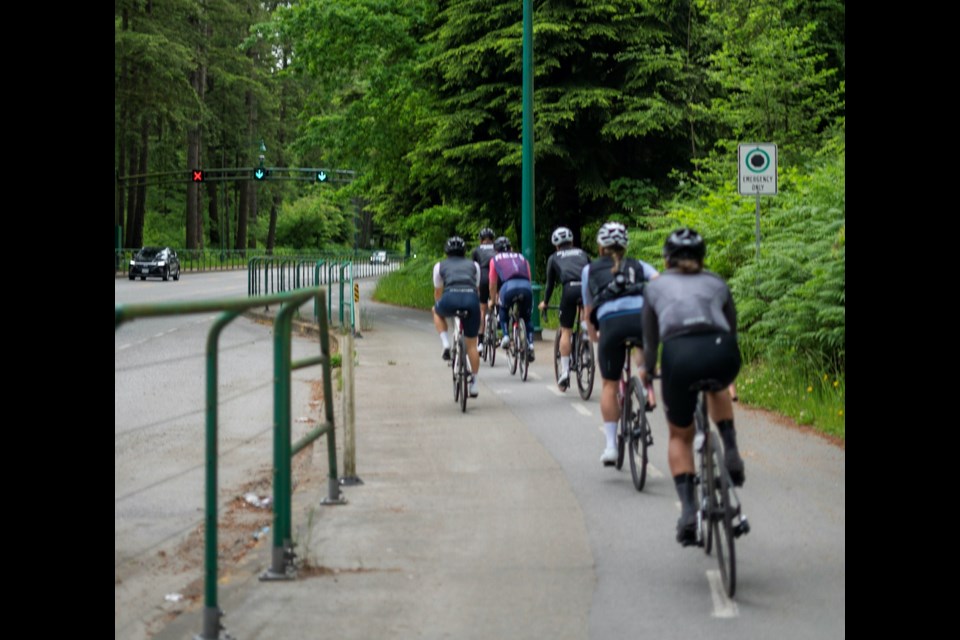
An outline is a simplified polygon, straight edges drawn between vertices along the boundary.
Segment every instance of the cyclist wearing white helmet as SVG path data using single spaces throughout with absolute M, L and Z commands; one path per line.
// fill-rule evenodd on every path
M 487 310 L 487 301 L 489 297 L 489 263 L 496 252 L 494 245 L 495 234 L 492 229 L 485 227 L 479 233 L 480 244 L 473 251 L 471 255 L 472 260 L 479 265 L 481 277 L 479 288 L 481 324 L 486 316 Z M 483 331 L 481 326 L 481 331 L 478 338 L 481 348 L 483 344 Z
M 646 262 L 624 257 L 628 242 L 627 229 L 622 223 L 608 222 L 601 227 L 597 235 L 598 252 L 600 257 L 584 267 L 581 275 L 584 315 L 590 318 L 588 329 L 591 341 L 597 344 L 597 360 L 603 383 L 600 401 L 606 440 L 606 445 L 600 461 L 606 466 L 615 466 L 617 456 L 616 433 L 620 410 L 617 398 L 617 392 L 625 357 L 624 342 L 631 337 L 637 343 L 642 337 L 641 313 L 643 306 L 643 283 L 656 277 L 659 272 Z
M 444 249 L 448 259 L 435 263 L 433 272 L 433 280 L 435 292 L 435 304 L 433 308 L 433 316 L 435 327 L 440 336 L 443 347 L 442 356 L 443 360 L 450 360 L 450 343 L 446 318 L 454 316 L 458 310 L 468 310 L 468 316 L 463 319 L 463 333 L 471 371 L 469 393 L 471 397 L 477 397 L 478 389 L 479 355 L 477 349 L 477 338 L 481 321 L 478 291 L 480 278 L 479 267 L 475 262 L 465 257 L 465 242 L 460 236 L 453 236 L 446 241 Z
M 555 286 L 559 284 L 561 292 L 559 319 L 561 333 L 560 350 L 560 360 L 561 368 L 558 385 L 562 391 L 569 387 L 569 368 L 571 349 L 571 332 L 576 315 L 577 307 L 582 304 L 581 281 L 582 270 L 590 261 L 589 256 L 581 249 L 573 246 L 574 237 L 572 231 L 565 227 L 558 227 L 552 234 L 551 240 L 557 251 L 548 258 L 546 269 L 547 277 L 543 301 L 538 305 L 541 312 L 545 309 Z
M 696 384 L 706 380 L 713 380 L 715 388 L 707 393 L 709 417 L 717 424 L 724 446 L 725 464 L 735 485 L 740 487 L 745 480 L 744 465 L 737 448 L 732 401 L 728 390 L 742 365 L 737 340 L 736 308 L 728 286 L 718 275 L 704 269 L 705 243 L 696 231 L 685 228 L 674 231 L 665 242 L 663 252 L 667 268 L 659 279 L 646 288 L 643 315 L 644 348 L 646 363 L 645 381 L 649 382 L 658 357 L 659 343 L 663 344 L 661 359 L 661 392 L 669 428 L 668 460 L 681 504 L 681 516 L 677 524 L 677 541 L 685 546 L 695 544 L 698 506 L 695 500 L 693 442 L 694 438 L 693 417 L 697 397 Z

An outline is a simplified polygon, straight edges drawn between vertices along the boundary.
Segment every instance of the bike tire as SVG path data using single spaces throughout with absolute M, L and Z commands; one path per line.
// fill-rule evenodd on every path
M 637 491 L 642 491 L 645 484 L 648 459 L 647 447 L 648 440 L 649 424 L 646 418 L 645 405 L 645 389 L 637 377 L 632 377 L 629 386 L 627 395 L 629 402 L 624 404 L 630 407 L 628 421 L 629 434 L 628 447 L 631 472 L 634 485 Z
M 616 439 L 617 445 L 617 452 L 616 469 L 621 470 L 622 468 L 628 441 L 629 441 L 629 416 L 631 409 L 631 401 L 628 388 L 620 400 L 620 417 L 618 422 Z
M 518 353 L 521 376 L 522 381 L 526 381 L 528 376 L 529 360 L 529 346 L 527 338 L 527 334 L 524 320 L 520 319 L 518 323 L 519 343 L 519 349 Z
M 558 327 L 555 338 L 554 345 L 554 355 L 555 377 L 555 381 L 559 382 L 561 367 L 561 361 L 560 363 L 561 355 L 560 348 L 562 333 L 562 329 Z
M 714 472 L 713 458 L 710 453 L 706 435 L 709 424 L 707 420 L 705 400 L 702 391 L 698 396 L 694 414 L 695 428 L 695 439 L 702 433 L 704 439 L 697 454 L 698 461 L 697 490 L 699 508 L 698 519 L 698 530 L 699 540 L 703 547 L 705 554 L 710 555 L 712 548 L 711 509 L 711 497 L 709 491 L 710 485 L 707 478 Z
M 453 390 L 454 394 L 454 402 L 458 402 L 460 399 L 460 386 L 458 378 L 459 364 L 460 364 L 461 356 L 459 352 L 459 341 L 455 338 L 452 347 L 452 351 L 450 365 L 451 366 Z
M 518 361 L 517 338 L 516 325 L 512 322 L 510 323 L 511 331 L 510 344 L 506 347 L 506 351 L 511 375 L 515 375 L 517 371 L 519 362 Z
M 586 332 L 582 332 L 577 340 L 576 366 L 577 380 L 580 396 L 584 401 L 589 400 L 594 386 L 596 364 L 593 355 L 593 348 Z
M 708 475 L 708 494 L 710 502 L 710 517 L 711 537 L 716 539 L 716 553 L 722 582 L 726 595 L 732 598 L 735 592 L 736 577 L 735 546 L 732 521 L 733 516 L 730 500 L 730 488 L 727 475 L 723 473 L 721 465 L 724 458 L 722 446 L 716 432 L 710 432 L 706 443 L 709 448 L 708 456 L 712 461 L 713 473 Z
M 464 338 L 461 336 L 458 341 L 458 350 L 461 354 L 458 372 L 458 377 L 461 411 L 465 413 L 467 403 L 469 379 L 469 375 L 467 371 L 467 356 L 465 348 Z

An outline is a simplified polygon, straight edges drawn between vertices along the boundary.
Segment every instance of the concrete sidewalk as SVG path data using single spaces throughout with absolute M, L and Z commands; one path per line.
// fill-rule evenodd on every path
M 356 436 L 356 474 L 364 484 L 344 487 L 345 506 L 320 506 L 326 494 L 326 445 L 322 439 L 300 455 L 310 456 L 309 469 L 294 478 L 293 524 L 299 570 L 294 580 L 263 582 L 257 578 L 270 566 L 270 536 L 265 536 L 240 568 L 220 572 L 217 602 L 224 613 L 222 637 L 236 640 L 322 638 L 585 638 L 596 578 L 582 511 L 558 464 L 480 378 L 480 397 L 469 400 L 465 415 L 453 400 L 449 369 L 440 358 L 440 344 L 427 312 L 393 308 L 364 301 L 365 312 L 372 323 L 355 342 Z M 156 638 L 192 638 L 202 633 L 202 602 L 170 623 Z M 339 473 L 343 475 L 344 426 L 338 398 L 336 419 Z

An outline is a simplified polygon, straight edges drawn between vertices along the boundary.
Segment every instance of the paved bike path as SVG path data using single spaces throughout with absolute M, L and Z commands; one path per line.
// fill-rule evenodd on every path
M 261 582 L 257 578 L 270 564 L 267 536 L 243 568 L 221 576 L 218 596 L 226 634 L 238 640 L 327 637 L 338 638 L 585 638 L 596 579 L 583 513 L 558 463 L 501 400 L 480 382 L 480 397 L 469 400 L 465 415 L 454 401 L 449 371 L 440 357 L 440 345 L 428 313 L 378 305 L 375 323 L 356 340 L 356 473 L 364 484 L 344 488 L 346 506 L 319 506 L 326 491 L 325 445 L 315 444 L 309 478 L 299 478 L 293 507 L 296 550 L 304 566 L 293 581 Z M 157 638 L 190 638 L 202 631 L 201 605 L 171 623 Z M 343 459 L 343 419 L 337 413 L 338 461 Z

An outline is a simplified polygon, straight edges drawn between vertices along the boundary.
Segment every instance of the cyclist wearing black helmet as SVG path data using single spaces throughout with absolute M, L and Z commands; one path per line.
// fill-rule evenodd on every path
M 454 316 L 457 310 L 468 310 L 468 316 L 463 319 L 463 328 L 468 358 L 472 374 L 470 378 L 469 391 L 471 397 L 477 397 L 478 393 L 477 375 L 479 371 L 479 355 L 477 349 L 477 340 L 481 319 L 478 292 L 477 288 L 480 280 L 479 266 L 473 261 L 465 257 L 465 242 L 460 236 L 453 236 L 446 241 L 444 249 L 448 259 L 435 263 L 433 274 L 433 280 L 435 291 L 435 304 L 433 308 L 433 315 L 435 327 L 440 335 L 443 348 L 442 356 L 444 360 L 450 360 L 450 343 L 446 318 Z
M 501 345 L 504 349 L 509 343 L 508 321 L 509 309 L 515 300 L 519 302 L 519 311 L 527 330 L 528 352 L 528 361 L 532 362 L 535 358 L 533 343 L 533 328 L 531 320 L 533 297 L 531 279 L 531 269 L 529 263 L 523 255 L 512 251 L 509 239 L 501 235 L 494 243 L 497 253 L 490 262 L 489 271 L 490 293 L 491 303 L 496 302 L 499 296 L 500 313 L 499 314 L 500 324 L 503 335 Z
M 617 458 L 616 433 L 620 410 L 617 394 L 625 357 L 624 344 L 628 338 L 642 339 L 641 313 L 644 303 L 644 283 L 657 276 L 657 272 L 650 264 L 624 256 L 628 243 L 627 227 L 617 222 L 608 222 L 601 227 L 597 236 L 599 258 L 586 266 L 581 274 L 584 315 L 590 318 L 588 329 L 591 341 L 597 344 L 597 362 L 602 380 L 601 397 L 600 402 L 606 440 L 606 445 L 600 460 L 604 466 L 614 466 Z
M 545 291 L 543 301 L 538 305 L 541 312 L 545 309 L 555 286 L 559 284 L 561 291 L 559 321 L 561 333 L 560 348 L 560 360 L 561 368 L 557 385 L 564 391 L 569 387 L 569 368 L 571 348 L 571 333 L 578 306 L 582 303 L 581 280 L 582 270 L 590 261 L 589 256 L 581 249 L 573 246 L 574 237 L 572 231 L 565 227 L 558 227 L 552 234 L 551 240 L 557 251 L 548 258 L 546 269 L 547 275 Z
M 644 352 L 646 363 L 645 381 L 649 382 L 657 360 L 659 344 L 663 343 L 661 359 L 661 393 L 669 428 L 668 461 L 682 506 L 677 528 L 677 541 L 684 545 L 695 544 L 697 506 L 695 501 L 693 441 L 694 437 L 693 420 L 697 391 L 690 386 L 707 379 L 717 380 L 717 390 L 708 392 L 708 409 L 710 417 L 718 426 L 725 449 L 725 464 L 735 485 L 741 486 L 745 478 L 743 462 L 737 449 L 731 398 L 727 390 L 740 369 L 741 361 L 737 340 L 736 309 L 728 286 L 719 276 L 703 268 L 705 245 L 702 237 L 693 229 L 683 228 L 673 232 L 664 243 L 663 253 L 667 268 L 657 280 L 647 285 L 643 313 Z
M 479 234 L 480 245 L 475 248 L 471 255 L 472 260 L 479 265 L 481 277 L 479 288 L 481 320 L 486 317 L 487 309 L 487 301 L 489 297 L 489 262 L 496 252 L 494 245 L 495 234 L 491 228 L 482 228 Z M 482 329 L 478 339 L 481 347 L 483 343 L 483 335 Z

